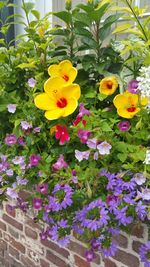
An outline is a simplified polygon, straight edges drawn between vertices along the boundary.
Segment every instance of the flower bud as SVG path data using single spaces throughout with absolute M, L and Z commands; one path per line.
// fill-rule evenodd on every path
M 66 10 L 70 11 L 72 8 L 72 0 L 66 0 L 65 2 L 65 6 Z

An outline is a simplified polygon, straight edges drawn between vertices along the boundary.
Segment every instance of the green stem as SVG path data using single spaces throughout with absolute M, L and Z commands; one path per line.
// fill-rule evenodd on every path
M 148 41 L 148 38 L 143 27 L 136 14 L 134 10 L 128 1 L 129 0 L 125 0 L 128 6 L 132 12 L 132 14 L 133 14 L 135 18 L 137 23 L 139 26 L 144 36 L 146 41 Z

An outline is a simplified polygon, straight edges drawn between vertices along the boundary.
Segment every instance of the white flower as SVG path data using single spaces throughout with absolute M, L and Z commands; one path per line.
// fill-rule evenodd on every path
M 150 150 L 147 150 L 146 152 L 146 156 L 144 162 L 142 163 L 149 164 L 150 164 Z
M 18 105 L 14 104 L 8 104 L 7 107 L 9 113 L 15 113 L 16 109 L 16 106 Z
M 136 79 L 139 83 L 138 84 L 138 88 L 137 88 L 140 92 L 142 97 L 148 96 L 147 97 L 149 98 L 149 102 L 150 102 L 150 70 L 150 66 L 146 67 L 141 67 L 140 71 L 139 69 L 141 75 L 139 75 L 141 76 L 136 78 Z M 149 106 L 150 103 L 148 104 L 148 108 Z

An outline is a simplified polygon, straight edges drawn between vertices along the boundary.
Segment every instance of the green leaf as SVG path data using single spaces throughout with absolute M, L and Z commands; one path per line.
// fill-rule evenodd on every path
M 37 20 L 41 19 L 40 18 L 40 12 L 37 10 L 33 10 L 30 12 L 34 15 Z
M 35 3 L 28 2 L 23 4 L 25 5 L 21 7 L 25 10 L 25 11 L 28 15 L 33 9 L 35 5 L 33 4 Z
M 113 131 L 112 130 L 108 123 L 107 122 L 103 122 L 101 125 L 101 127 L 102 131 L 107 132 Z
M 105 100 L 108 96 L 100 93 L 99 95 L 98 93 L 98 99 L 101 101 Z
M 125 23 L 125 24 L 118 25 L 116 29 L 111 33 L 115 34 L 118 33 L 123 32 L 128 29 L 130 29 L 133 25 L 129 23 Z
M 36 66 L 35 65 L 35 61 L 32 61 L 28 63 L 22 63 L 17 66 L 17 67 L 22 69 L 29 68 L 35 68 Z
M 109 5 L 109 3 L 107 3 L 105 4 L 99 8 L 94 10 L 95 11 L 93 11 L 89 13 L 89 17 L 97 23 L 98 23 L 102 20 L 101 19 L 105 13 L 106 12 L 107 8 Z
M 125 162 L 125 161 L 127 158 L 128 154 L 124 153 L 119 153 L 118 152 L 117 157 L 121 162 Z
M 57 17 L 64 21 L 65 23 L 70 24 L 72 20 L 72 17 L 70 13 L 66 11 L 61 11 L 59 12 L 54 12 L 53 14 Z
M 0 10 L 3 9 L 4 6 L 6 6 L 6 3 L 4 2 L 0 2 Z
M 83 24 L 87 26 L 90 26 L 92 22 L 90 18 L 89 19 L 89 15 L 85 13 L 80 12 L 76 14 L 75 13 L 74 18 L 75 20 L 81 22 L 81 24 Z
M 115 22 L 119 20 L 118 19 L 122 16 L 122 13 L 119 13 L 115 15 L 110 15 L 110 16 L 106 18 L 103 24 L 103 26 L 104 28 L 109 27 Z

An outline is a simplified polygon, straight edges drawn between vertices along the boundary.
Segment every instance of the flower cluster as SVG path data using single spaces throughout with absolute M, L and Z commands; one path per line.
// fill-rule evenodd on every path
M 28 44 L 19 47 L 11 63 L 13 67 L 10 73 L 11 79 L 5 82 L 3 78 L 4 105 L 0 109 L 2 115 L 0 151 L 0 191 L 1 201 L 11 198 L 14 202 L 10 209 L 18 208 L 27 213 L 29 209 L 33 209 L 35 222 L 42 222 L 43 228 L 40 234 L 41 240 L 51 239 L 62 247 L 68 245 L 73 234 L 86 242 L 88 248 L 85 254 L 87 261 L 93 261 L 96 251 L 100 252 L 105 257 L 114 256 L 117 250 L 117 242 L 115 237 L 123 230 L 129 230 L 132 225 L 150 221 L 150 144 L 149 103 L 150 66 L 143 66 L 131 60 L 134 64 L 133 79 L 127 81 L 124 64 L 124 60 L 113 47 L 115 44 L 108 47 L 100 46 L 102 40 L 96 40 L 100 33 L 107 36 L 108 28 L 114 16 L 104 22 L 104 32 L 96 28 L 103 23 L 97 21 L 107 5 L 97 5 L 98 1 L 87 1 L 87 7 L 79 5 L 81 16 L 75 12 L 71 12 L 74 19 L 70 21 L 71 0 L 66 3 L 68 17 L 62 11 L 61 16 L 65 15 L 66 28 L 54 30 L 55 34 L 61 34 L 65 44 L 54 49 L 53 43 L 49 46 L 51 31 L 47 31 L 48 22 L 44 20 L 44 24 L 37 24 L 34 40 L 30 40 L 28 48 L 23 58 L 26 63 L 22 63 L 19 51 Z M 150 246 L 149 242 L 140 248 L 141 259 L 145 266 L 149 267 L 149 254 Z M 20 198 L 20 190 L 25 190 L 29 192 L 29 199 Z M 32 57 L 27 61 L 30 48 Z M 88 27 L 91 22 L 95 27 Z M 14 78 L 16 91 L 10 91 L 14 89 Z M 11 55 L 7 60 L 7 64 L 11 59 Z M 8 71 L 10 66 L 5 66 Z M 33 28 L 27 31 L 33 32 Z M 84 15 L 86 19 L 82 22 Z

